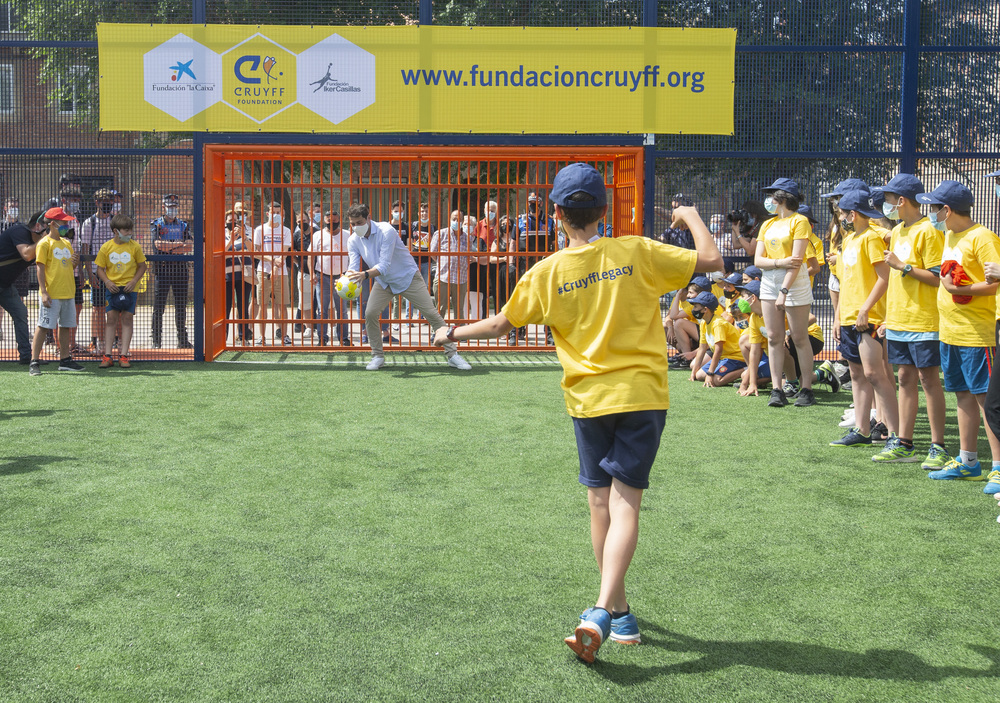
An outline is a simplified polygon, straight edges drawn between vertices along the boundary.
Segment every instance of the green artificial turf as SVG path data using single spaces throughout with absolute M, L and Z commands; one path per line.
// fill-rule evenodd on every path
M 996 701 L 1000 674 L 996 596 L 999 528 L 995 501 L 981 494 L 982 483 L 929 481 L 917 465 L 874 466 L 870 450 L 828 448 L 850 394 L 819 394 L 817 407 L 768 409 L 765 398 L 740 399 L 732 389 L 706 389 L 671 371 L 672 407 L 642 512 L 640 542 L 627 585 L 644 643 L 634 648 L 607 642 L 594 665 L 583 665 L 562 642 L 597 595 L 598 578 L 590 546 L 586 490 L 578 484 L 575 442 L 552 356 L 468 354 L 473 372 L 455 372 L 436 354 L 392 355 L 381 372 L 364 372 L 365 355 L 229 355 L 241 363 L 137 364 L 130 370 L 59 372 L 50 364 L 37 379 L 15 364 L 0 368 L 0 701 L 601 701 Z M 949 417 L 949 449 L 958 449 L 953 412 Z M 926 449 L 926 421 L 915 440 Z

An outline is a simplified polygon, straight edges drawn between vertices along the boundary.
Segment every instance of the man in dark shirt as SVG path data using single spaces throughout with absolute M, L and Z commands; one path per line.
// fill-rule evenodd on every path
M 35 261 L 35 246 L 44 234 L 44 227 L 37 223 L 44 213 L 38 212 L 31 217 L 26 225 L 15 224 L 0 232 L 0 306 L 9 313 L 13 321 L 20 363 L 27 364 L 31 361 L 31 341 L 28 328 L 27 309 L 14 284 L 20 275 Z

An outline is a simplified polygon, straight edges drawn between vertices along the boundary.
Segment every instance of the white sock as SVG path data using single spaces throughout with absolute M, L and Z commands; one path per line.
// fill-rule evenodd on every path
M 976 452 L 970 452 L 962 450 L 960 452 L 960 458 L 963 464 L 970 467 L 975 465 L 978 460 Z

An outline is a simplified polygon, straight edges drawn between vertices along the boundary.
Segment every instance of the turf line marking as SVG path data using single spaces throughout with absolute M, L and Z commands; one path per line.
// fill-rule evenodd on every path
M 216 360 L 210 363 L 224 364 L 271 365 L 307 365 L 316 366 L 349 365 L 364 366 L 367 362 L 344 360 L 334 360 L 322 362 L 293 361 L 237 360 Z M 499 366 L 516 365 L 559 366 L 559 360 L 474 360 L 477 365 L 495 365 Z M 383 368 L 391 368 L 395 366 L 434 366 L 447 367 L 447 361 L 426 361 L 404 360 L 400 361 L 387 362 Z

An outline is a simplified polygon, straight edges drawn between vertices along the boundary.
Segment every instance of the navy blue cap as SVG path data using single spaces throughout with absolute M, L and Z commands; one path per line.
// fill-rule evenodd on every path
M 703 291 L 710 291 L 712 287 L 712 282 L 708 277 L 702 276 L 696 276 L 691 280 L 690 285 L 694 285 L 699 287 Z
M 840 181 L 832 192 L 821 194 L 819 198 L 841 197 L 846 193 L 853 190 L 860 190 L 867 193 L 870 189 L 867 183 L 861 179 L 855 178 L 851 178 Z
M 921 181 L 913 175 L 904 173 L 900 173 L 894 177 L 885 185 L 873 189 L 873 192 L 892 193 L 912 200 L 916 199 L 917 195 L 926 191 Z
M 799 185 L 793 180 L 785 178 L 778 178 L 769 186 L 765 188 L 762 188 L 762 191 L 767 193 L 779 190 L 785 191 L 798 198 L 800 197 Z
M 580 162 L 576 162 L 565 167 L 558 172 L 553 182 L 553 187 L 548 199 L 561 207 L 570 208 L 604 207 L 607 203 L 606 185 L 603 176 L 591 165 Z M 570 197 L 578 193 L 583 193 L 590 197 L 583 200 L 571 200 Z
M 996 171 L 986 175 L 986 178 L 996 177 L 1000 177 L 1000 171 Z
M 743 273 L 753 279 L 761 280 L 762 276 L 762 270 L 758 267 L 754 265 L 749 265 L 744 269 Z
M 742 284 L 742 273 L 738 273 L 734 272 L 723 279 L 723 281 L 731 285 L 736 286 Z
M 760 280 L 753 280 L 745 284 L 736 287 L 739 290 L 745 291 L 755 296 L 759 297 L 760 291 Z
M 818 220 L 814 217 L 813 212 L 810 206 L 805 204 L 801 204 L 796 212 L 806 217 L 811 223 L 816 224 L 818 223 Z
M 951 180 L 944 180 L 934 190 L 928 193 L 921 193 L 916 196 L 918 202 L 926 204 L 941 205 L 967 210 L 971 209 L 974 203 L 974 197 L 969 189 L 957 181 Z
M 871 218 L 879 218 L 883 217 L 883 213 L 876 209 L 872 201 L 871 193 L 859 190 L 853 190 L 843 194 L 838 205 L 841 210 L 846 211 L 856 211 L 865 216 Z
M 718 307 L 719 303 L 718 299 L 709 291 L 702 291 L 692 298 L 689 298 L 687 302 L 691 304 L 698 304 L 708 308 L 714 311 Z
M 884 217 L 883 204 L 884 206 L 885 200 L 884 193 L 876 188 L 871 191 L 871 203 L 874 207 L 874 208 L 880 212 L 880 217 Z

